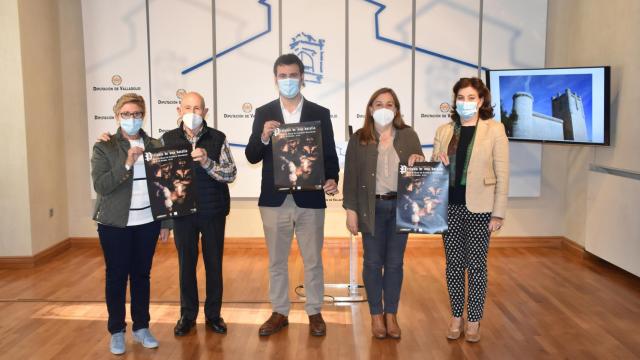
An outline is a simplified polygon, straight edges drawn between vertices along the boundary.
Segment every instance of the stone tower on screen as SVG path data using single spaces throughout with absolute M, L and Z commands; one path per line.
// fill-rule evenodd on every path
M 573 92 L 569 89 L 566 89 L 564 93 L 558 94 L 552 98 L 552 113 L 554 117 L 559 118 L 563 120 L 563 131 L 565 140 L 580 141 L 588 141 L 585 116 L 583 104 L 581 97 Z
M 533 96 L 527 92 L 516 92 L 513 96 L 513 106 L 512 115 L 515 117 L 513 133 L 514 137 L 521 138 L 533 137 L 535 129 L 533 122 Z
M 551 98 L 552 106 L 552 116 L 533 111 L 534 96 L 528 92 L 517 92 L 512 96 L 513 104 L 511 117 L 513 121 L 513 137 L 518 138 L 533 139 L 556 140 L 579 141 L 585 142 L 589 141 L 587 134 L 585 114 L 581 97 L 567 88 L 564 93 L 559 93 L 555 96 Z

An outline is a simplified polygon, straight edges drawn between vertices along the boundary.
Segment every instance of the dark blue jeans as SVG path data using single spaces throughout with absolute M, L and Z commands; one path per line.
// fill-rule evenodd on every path
M 125 330 L 126 326 L 125 317 L 125 309 L 127 283 L 130 279 L 131 317 L 133 321 L 133 330 L 148 328 L 150 317 L 149 311 L 150 291 L 150 273 L 154 254 L 160 230 L 160 221 L 155 221 L 147 224 L 122 228 L 98 224 L 98 233 L 105 260 L 106 270 L 106 300 L 108 312 L 108 331 L 112 334 Z
M 396 232 L 396 200 L 386 200 L 376 199 L 375 218 L 375 227 L 374 234 L 363 233 L 363 248 L 364 252 L 363 271 L 363 279 L 367 295 L 371 315 L 386 313 L 397 313 L 403 278 L 403 259 L 407 242 L 408 234 L 400 234 Z

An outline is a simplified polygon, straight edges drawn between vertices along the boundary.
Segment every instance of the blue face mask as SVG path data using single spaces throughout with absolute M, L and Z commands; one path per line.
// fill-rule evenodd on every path
M 300 90 L 300 79 L 287 78 L 285 79 L 278 79 L 278 85 L 280 94 L 287 98 L 291 99 L 297 96 Z
M 456 104 L 456 112 L 460 115 L 461 119 L 466 121 L 471 119 L 477 112 L 478 111 L 477 106 L 477 102 L 473 102 L 457 101 Z
M 123 130 L 129 135 L 134 135 L 138 134 L 138 133 L 141 128 L 143 123 L 143 119 L 141 118 L 131 118 L 129 119 L 121 119 L 120 121 L 120 125 Z

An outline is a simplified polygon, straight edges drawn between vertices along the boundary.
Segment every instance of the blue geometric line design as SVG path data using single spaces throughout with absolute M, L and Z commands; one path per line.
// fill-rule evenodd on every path
M 385 42 L 404 48 L 411 50 L 413 48 L 411 44 L 407 44 L 396 40 L 385 37 L 380 35 L 379 26 L 379 14 L 383 12 L 386 7 L 387 6 L 377 1 L 371 0 L 363 0 L 374 5 L 375 5 L 379 8 L 375 14 L 375 35 L 376 39 Z M 462 65 L 478 69 L 478 65 L 445 55 L 422 48 L 416 46 L 416 51 L 422 53 L 456 63 Z M 486 66 L 481 68 L 484 70 L 487 70 Z
M 411 44 L 407 44 L 396 40 L 385 37 L 380 35 L 379 26 L 379 15 L 387 6 L 374 0 L 363 0 L 379 7 L 375 14 L 375 33 L 376 39 L 385 42 L 411 50 L 413 48 Z M 267 30 L 248 39 L 225 50 L 220 53 L 216 54 L 216 59 L 264 35 L 271 31 L 271 6 L 266 1 L 268 0 L 259 0 L 258 2 L 267 7 L 268 21 L 268 28 Z M 477 65 L 458 59 L 422 48 L 416 46 L 416 51 L 422 53 L 436 57 L 462 65 L 474 68 L 478 67 Z M 210 58 L 182 71 L 183 76 L 184 75 L 212 61 L 214 58 Z M 229 146 L 242 148 L 246 147 L 247 144 L 229 143 Z M 433 144 L 427 144 L 420 146 L 423 148 L 433 148 Z M 481 69 L 487 70 L 486 66 Z
M 272 27 L 271 18 L 271 5 L 267 1 L 269 0 L 258 0 L 258 3 L 266 7 L 267 9 L 267 29 L 264 31 L 251 37 L 216 54 L 215 57 L 219 58 L 267 34 L 271 31 Z M 211 57 L 181 71 L 181 75 L 185 75 L 213 61 L 213 57 Z

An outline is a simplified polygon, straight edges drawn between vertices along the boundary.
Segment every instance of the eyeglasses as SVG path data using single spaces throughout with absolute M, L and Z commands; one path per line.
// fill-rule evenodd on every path
M 144 114 L 145 113 L 137 111 L 139 112 L 122 112 L 120 113 L 120 117 L 123 119 L 129 119 L 133 117 L 134 118 L 138 119 L 143 117 Z

